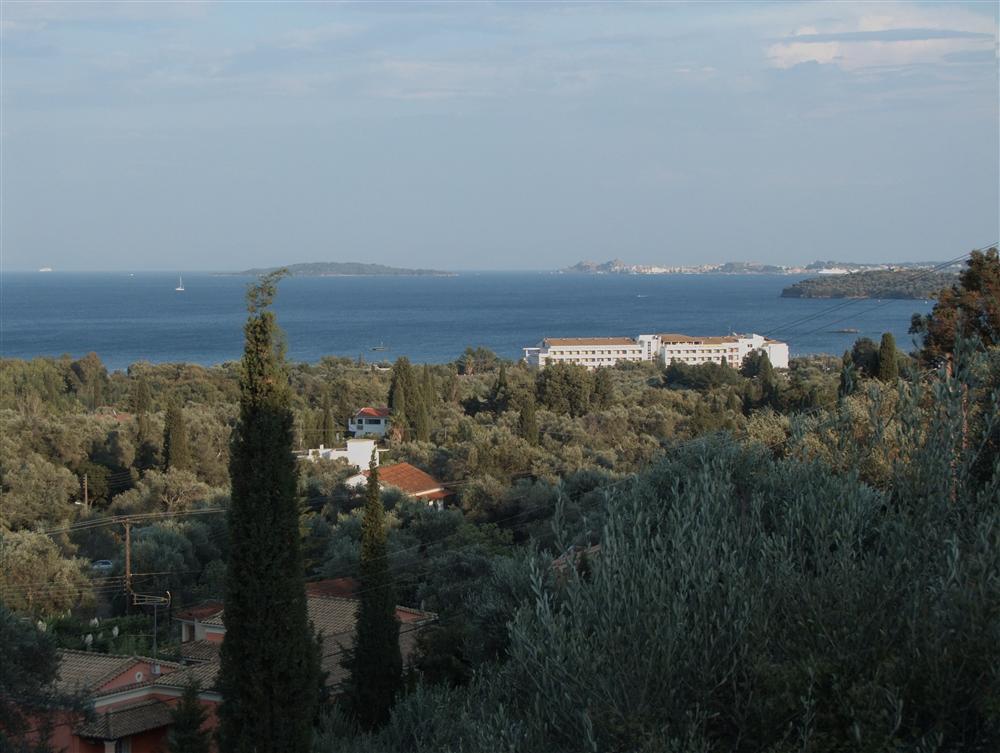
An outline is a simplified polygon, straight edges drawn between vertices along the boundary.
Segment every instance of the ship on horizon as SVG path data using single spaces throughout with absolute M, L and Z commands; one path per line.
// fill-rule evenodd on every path
M 44 266 L 38 269 L 38 271 L 42 273 L 48 272 L 52 272 L 53 268 L 48 266 Z

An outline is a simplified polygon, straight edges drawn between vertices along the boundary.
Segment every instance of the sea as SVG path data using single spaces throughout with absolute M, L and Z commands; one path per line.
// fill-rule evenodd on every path
M 893 332 L 900 349 L 911 350 L 915 341 L 907 334 L 912 314 L 930 311 L 930 300 L 836 300 L 780 298 L 781 289 L 803 278 L 783 275 L 577 275 L 531 272 L 482 272 L 443 277 L 295 277 L 282 280 L 273 308 L 287 339 L 289 360 L 314 363 L 326 356 L 362 357 L 370 363 L 405 356 L 418 363 L 443 363 L 455 360 L 467 347 L 487 347 L 505 358 L 520 359 L 524 347 L 536 345 L 543 337 L 622 336 L 664 332 L 703 335 L 754 332 L 788 342 L 792 356 L 818 353 L 841 354 L 860 336 L 877 340 L 883 332 Z M 94 351 L 110 370 L 123 370 L 135 362 L 186 362 L 211 365 L 240 358 L 248 277 L 183 272 L 184 291 L 177 292 L 178 274 L 52 272 L 5 272 L 0 279 L 0 357 L 25 359 L 66 354 L 78 357 Z

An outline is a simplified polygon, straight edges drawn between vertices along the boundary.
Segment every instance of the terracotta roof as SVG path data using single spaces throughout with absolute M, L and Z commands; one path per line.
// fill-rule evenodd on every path
M 220 668 L 219 661 L 212 661 L 202 664 L 188 667 L 183 669 L 159 676 L 153 684 L 158 687 L 171 688 L 185 688 L 192 682 L 196 682 L 200 690 L 212 690 L 215 686 Z
M 738 342 L 738 338 L 732 335 L 726 336 L 692 336 L 677 334 L 660 334 L 658 336 L 662 343 L 720 344 L 733 343 Z
M 108 710 L 89 723 L 77 727 L 74 731 L 76 735 L 85 738 L 94 738 L 104 740 L 116 740 L 150 730 L 166 726 L 172 723 L 169 705 L 159 700 L 151 700 L 129 706 L 120 707 Z
M 544 338 L 543 342 L 549 346 L 586 346 L 590 345 L 594 346 L 603 345 L 635 345 L 636 341 L 632 338 L 626 337 L 596 337 L 592 338 Z
M 322 594 L 310 593 L 307 599 L 308 618 L 322 635 L 323 645 L 322 670 L 327 674 L 326 683 L 328 687 L 338 687 L 346 678 L 346 672 L 340 664 L 344 650 L 353 645 L 355 635 L 357 599 Z M 401 631 L 400 642 L 405 661 L 412 652 L 416 638 L 415 629 L 422 623 L 436 619 L 436 614 L 397 605 L 395 614 L 402 624 L 412 626 Z M 155 684 L 166 687 L 184 687 L 191 673 L 205 673 L 211 677 L 196 676 L 202 688 L 212 688 L 219 665 L 214 661 L 201 665 L 196 665 L 160 678 Z M 346 582 L 353 582 L 356 587 L 357 582 L 349 578 L 341 578 L 306 585 L 327 587 L 338 586 Z M 201 621 L 207 625 L 221 625 L 224 612 L 220 611 Z M 182 656 L 186 646 L 199 641 L 181 645 Z
M 183 660 L 187 662 L 205 662 L 217 660 L 219 656 L 219 651 L 221 644 L 219 641 L 204 640 L 194 640 L 181 643 L 179 647 L 178 652 Z
M 305 587 L 307 596 L 337 597 L 350 598 L 355 595 L 360 586 L 356 579 L 348 577 L 342 577 L 310 582 L 306 582 Z
M 200 620 L 217 613 L 222 609 L 222 602 L 218 601 L 206 601 L 201 604 L 176 612 L 174 616 L 176 619 L 189 621 Z
M 59 678 L 56 685 L 60 690 L 68 691 L 95 690 L 108 681 L 124 672 L 131 666 L 141 660 L 134 657 L 63 649 L 59 652 Z
M 386 407 L 364 407 L 355 414 L 355 417 L 371 417 L 384 418 L 390 416 L 390 410 Z
M 426 497 L 429 493 L 442 491 L 443 487 L 442 483 L 438 481 L 428 474 L 412 465 L 406 462 L 387 466 L 381 466 L 378 471 L 380 486 L 393 486 L 412 496 Z M 362 474 L 367 477 L 370 471 L 365 470 Z

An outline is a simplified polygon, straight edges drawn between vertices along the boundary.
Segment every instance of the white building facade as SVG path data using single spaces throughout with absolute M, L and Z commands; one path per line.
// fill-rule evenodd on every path
M 660 360 L 665 366 L 675 360 L 692 366 L 710 362 L 723 362 L 738 369 L 749 352 L 758 351 L 766 353 L 774 368 L 788 368 L 789 352 L 787 343 L 772 340 L 756 334 L 713 337 L 701 337 L 673 334 L 654 334 L 628 338 L 547 338 L 534 347 L 524 348 L 524 360 L 530 365 L 542 368 L 553 363 L 574 363 L 590 369 L 622 363 Z
M 328 448 L 321 444 L 318 449 L 310 449 L 296 455 L 302 460 L 310 461 L 343 459 L 350 465 L 362 469 L 368 469 L 374 451 L 376 465 L 378 465 L 379 452 L 385 451 L 376 449 L 376 439 L 352 438 L 347 440 L 345 448 Z
M 388 433 L 390 426 L 390 410 L 385 407 L 364 407 L 348 420 L 348 430 L 356 437 L 364 437 L 369 436 L 382 438 Z

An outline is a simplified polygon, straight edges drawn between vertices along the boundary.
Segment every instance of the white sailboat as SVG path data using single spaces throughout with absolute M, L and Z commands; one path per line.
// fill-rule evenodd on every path
M 175 289 L 176 291 L 183 292 L 185 289 L 183 285 L 182 277 L 179 276 L 179 280 L 178 285 Z

